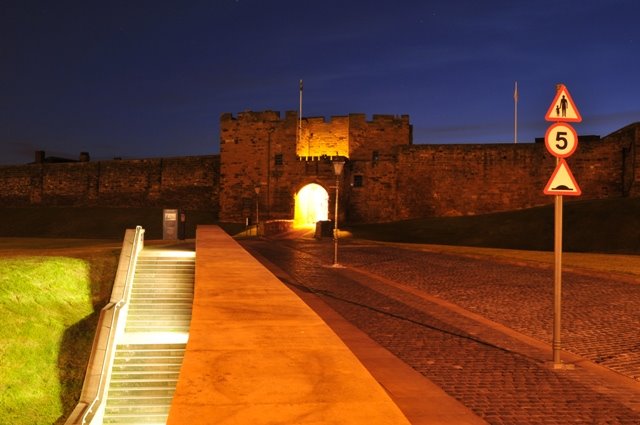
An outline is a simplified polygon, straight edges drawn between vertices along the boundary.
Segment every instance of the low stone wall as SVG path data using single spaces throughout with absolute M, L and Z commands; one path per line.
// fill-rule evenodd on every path
M 60 163 L 45 163 L 0 167 L 0 204 L 7 206 L 93 206 L 116 207 L 166 207 L 196 210 L 218 210 L 219 200 L 219 182 L 220 168 L 219 155 L 173 158 Z

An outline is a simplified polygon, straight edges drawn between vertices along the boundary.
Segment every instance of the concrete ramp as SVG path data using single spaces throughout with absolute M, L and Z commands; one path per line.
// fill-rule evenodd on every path
M 197 228 L 195 287 L 191 326 L 183 364 L 167 423 L 176 425 L 219 424 L 332 424 L 403 425 L 409 422 L 383 389 L 333 331 L 301 300 L 230 237 L 216 226 L 201 226 Z

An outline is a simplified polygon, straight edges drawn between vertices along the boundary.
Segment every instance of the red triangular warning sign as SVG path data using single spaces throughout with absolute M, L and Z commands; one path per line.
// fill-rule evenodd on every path
M 564 159 L 560 159 L 555 170 L 544 189 L 544 194 L 549 195 L 556 195 L 579 196 L 581 195 L 581 191 L 568 165 Z
M 549 108 L 545 118 L 546 121 L 566 122 L 581 122 L 582 120 L 581 116 L 573 100 L 570 95 L 568 89 L 562 84 L 557 85 L 557 92 L 555 97 Z

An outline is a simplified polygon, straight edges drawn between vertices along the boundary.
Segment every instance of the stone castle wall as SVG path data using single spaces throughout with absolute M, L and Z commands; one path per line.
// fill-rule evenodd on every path
M 552 202 L 553 197 L 543 194 L 543 190 L 555 168 L 555 158 L 548 153 L 543 143 L 513 145 L 507 144 L 478 145 L 416 145 L 404 148 L 399 151 L 397 163 L 398 170 L 396 213 L 396 218 L 407 218 L 423 216 L 447 216 L 477 214 L 539 206 Z M 569 201 L 576 199 L 599 199 L 624 196 L 629 193 L 623 189 L 623 174 L 633 169 L 630 163 L 624 164 L 622 152 L 630 146 L 629 140 L 588 140 L 579 141 L 578 149 L 567 161 L 582 191 L 582 195 L 578 198 L 565 197 Z
M 311 183 L 318 183 L 328 191 L 330 206 L 334 203 L 335 176 L 330 160 L 336 156 L 349 156 L 349 162 L 344 172 L 341 202 L 350 205 L 342 213 L 348 221 L 386 221 L 393 208 L 388 199 L 394 188 L 395 173 L 393 149 L 400 143 L 410 144 L 411 130 L 408 116 L 375 115 L 368 122 L 364 114 L 352 114 L 346 117 L 333 117 L 328 121 L 323 118 L 302 119 L 300 142 L 296 144 L 299 122 L 295 112 L 288 112 L 282 120 L 278 112 L 267 111 L 263 112 L 246 112 L 236 115 L 226 114 L 221 117 L 221 186 L 220 190 L 221 220 L 242 221 L 248 218 L 253 221 L 257 204 L 262 217 L 276 219 L 291 219 L 294 213 L 294 196 L 300 188 Z M 368 186 L 367 191 L 351 191 L 349 183 L 354 175 L 365 175 Z M 260 187 L 260 192 L 256 195 L 255 187 Z
M 308 183 L 318 183 L 327 189 L 332 206 L 335 180 L 330 161 L 338 139 L 342 144 L 347 136 L 349 160 L 341 181 L 341 211 L 349 222 L 380 222 L 432 216 L 477 214 L 525 208 L 552 203 L 552 197 L 543 194 L 543 190 L 555 167 L 555 158 L 548 153 L 543 143 L 522 144 L 414 145 L 408 116 L 375 115 L 369 122 L 363 114 L 352 114 L 346 117 L 334 117 L 329 121 L 322 119 L 302 120 L 302 130 L 298 150 L 295 149 L 298 121 L 295 113 L 288 113 L 282 120 L 277 112 L 243 112 L 236 117 L 226 114 L 221 121 L 221 158 L 223 173 L 221 180 L 221 218 L 235 221 L 254 215 L 257 204 L 263 218 L 292 218 L 295 192 Z M 640 176 L 636 171 L 635 148 L 640 142 L 640 125 L 634 124 L 602 139 L 596 136 L 580 137 L 578 149 L 567 161 L 583 193 L 581 197 L 566 199 L 596 199 L 635 195 L 639 186 L 636 181 Z M 321 146 L 322 137 L 326 137 L 325 156 L 300 156 L 300 146 L 312 146 L 311 152 L 322 153 Z M 282 163 L 277 165 L 274 157 L 279 153 Z M 314 141 L 304 139 L 313 133 Z M 258 185 L 260 194 L 253 192 Z
M 219 156 L 200 156 L 191 157 L 133 160 L 122 160 L 87 162 L 45 163 L 0 167 L 0 204 L 7 206 L 94 206 L 117 207 L 141 207 L 146 206 L 180 208 L 198 210 L 218 210 L 219 169 Z
M 375 115 L 369 120 L 362 114 L 351 114 L 345 117 L 303 119 L 300 133 L 297 113 L 265 111 L 222 115 L 220 122 L 220 155 L 176 158 L 21 165 L 0 167 L 0 203 L 7 206 L 44 205 L 110 206 L 127 207 L 151 206 L 216 211 L 221 221 L 254 222 L 258 211 L 261 219 L 292 219 L 295 211 L 295 194 L 308 183 L 316 183 L 324 187 L 329 196 L 329 205 L 334 205 L 336 179 L 330 162 L 336 153 L 349 158 L 340 181 L 340 219 L 353 223 L 381 222 L 433 216 L 478 214 L 524 208 L 552 203 L 552 198 L 541 193 L 555 166 L 555 159 L 546 151 L 544 143 L 518 144 L 414 145 L 408 116 Z M 604 137 L 580 137 L 577 151 L 567 161 L 582 191 L 580 198 L 565 197 L 568 201 L 640 195 L 640 173 L 636 153 L 640 140 L 640 123 L 635 123 Z

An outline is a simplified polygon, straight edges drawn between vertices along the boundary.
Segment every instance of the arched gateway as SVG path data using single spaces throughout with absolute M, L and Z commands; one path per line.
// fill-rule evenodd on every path
M 261 223 L 272 222 L 271 228 L 292 225 L 312 226 L 318 221 L 334 218 L 334 185 L 339 182 L 339 213 L 342 223 L 381 222 L 395 220 L 397 211 L 410 211 L 404 205 L 396 206 L 402 199 L 396 189 L 412 179 L 398 180 L 398 170 L 413 170 L 413 165 L 400 167 L 396 166 L 402 148 L 409 148 L 411 144 L 411 127 L 408 116 L 376 115 L 369 121 L 364 114 L 351 114 L 344 116 L 300 118 L 296 111 L 288 111 L 285 117 L 274 111 L 253 112 L 245 111 L 236 115 L 224 114 L 220 121 L 219 195 L 219 219 L 223 222 L 241 223 L 259 214 Z M 339 176 L 335 175 L 334 161 L 349 161 Z M 410 164 L 414 164 L 412 151 L 406 155 Z M 300 187 L 313 182 L 315 190 Z M 416 192 L 411 182 L 407 184 L 412 195 Z M 200 176 L 203 181 L 210 176 Z
M 327 191 L 320 185 L 315 183 L 311 183 L 301 188 L 295 196 L 294 227 L 310 227 L 315 226 L 316 222 L 323 221 L 328 219 L 328 202 L 329 196 Z

